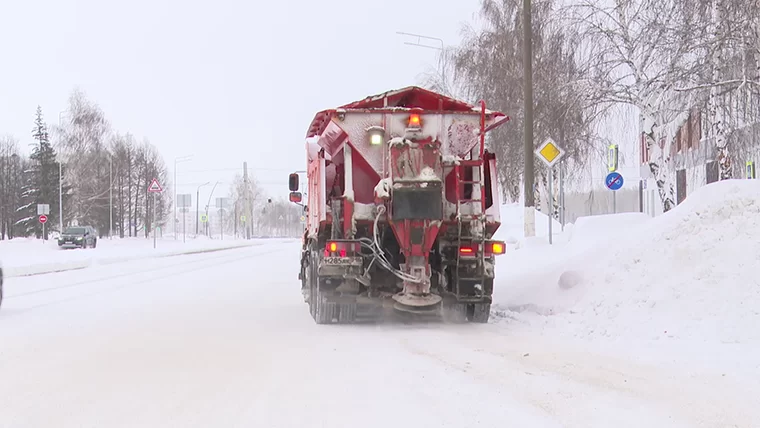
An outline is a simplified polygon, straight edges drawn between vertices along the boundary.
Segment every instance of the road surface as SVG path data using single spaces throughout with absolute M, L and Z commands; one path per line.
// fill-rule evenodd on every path
M 9 280 L 0 319 L 0 427 L 281 427 L 584 427 L 748 427 L 759 418 L 751 397 L 740 394 L 730 378 L 673 371 L 592 354 L 549 339 L 511 330 L 509 325 L 439 325 L 315 326 L 301 297 L 297 279 L 298 243 L 277 243 L 223 252 L 156 259 Z

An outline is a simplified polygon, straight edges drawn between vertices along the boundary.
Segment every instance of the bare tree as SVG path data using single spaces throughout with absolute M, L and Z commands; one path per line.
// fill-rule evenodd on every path
M 22 205 L 24 188 L 24 172 L 29 165 L 19 154 L 18 142 L 13 136 L 0 136 L 0 239 L 11 239 L 16 236 L 23 236 L 26 232 L 20 229 L 19 223 L 24 222 L 23 213 L 27 207 Z
M 524 167 L 523 146 L 523 92 L 522 88 L 523 70 L 521 15 L 522 2 L 518 0 L 482 0 L 481 5 L 482 30 L 467 25 L 464 30 L 464 40 L 458 49 L 444 51 L 442 62 L 448 80 L 443 82 L 440 75 L 431 75 L 427 84 L 433 88 L 448 88 L 458 96 L 473 102 L 481 98 L 488 100 L 490 107 L 503 111 L 511 117 L 513 124 L 493 131 L 488 139 L 489 149 L 497 154 L 500 160 L 498 174 L 503 193 L 508 199 L 517 200 L 520 196 L 520 184 Z M 570 165 L 584 165 L 594 149 L 596 138 L 592 131 L 593 125 L 605 112 L 603 106 L 574 82 L 587 78 L 588 71 L 579 67 L 575 59 L 580 45 L 580 38 L 557 21 L 553 0 L 536 1 L 533 12 L 534 87 L 535 91 L 534 133 L 539 141 L 548 138 L 555 138 L 567 152 L 566 162 Z M 569 178 L 580 168 L 564 168 Z M 546 184 L 545 174 L 536 181 Z M 540 195 L 536 186 L 537 207 Z

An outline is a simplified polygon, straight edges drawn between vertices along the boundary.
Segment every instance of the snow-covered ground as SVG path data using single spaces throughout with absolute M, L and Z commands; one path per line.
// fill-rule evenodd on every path
M 729 400 L 709 394 L 710 399 L 720 400 L 726 407 L 722 414 L 736 416 L 736 426 L 760 426 L 760 412 L 741 409 L 748 395 L 758 397 L 760 389 L 760 276 L 760 181 L 732 180 L 709 185 L 690 195 L 685 202 L 669 213 L 655 218 L 636 213 L 581 218 L 549 246 L 545 236 L 519 241 L 518 248 L 498 261 L 494 312 L 508 328 L 576 343 L 604 355 L 624 355 L 627 360 L 690 373 L 721 385 L 733 385 Z M 734 426 L 715 413 L 712 426 Z M 695 407 L 695 415 L 710 413 Z
M 201 236 L 183 242 L 182 238 L 165 237 L 156 240 L 155 249 L 153 238 L 99 239 L 95 249 L 60 249 L 54 239 L 46 241 L 28 238 L 0 241 L 0 260 L 4 267 L 6 276 L 10 277 L 40 274 L 88 267 L 98 264 L 109 264 L 132 260 L 202 252 L 210 252 L 243 246 L 258 245 L 267 242 L 279 242 L 283 240 L 261 239 L 245 240 L 227 236 L 222 239 L 218 236 L 212 239 Z
M 557 233 L 554 245 L 549 246 L 538 215 L 536 239 L 522 239 L 521 209 L 504 207 L 509 218 L 500 234 L 515 239 L 497 265 L 495 321 L 487 325 L 391 324 L 372 326 L 317 326 L 300 296 L 298 273 L 299 242 L 284 240 L 219 252 L 123 261 L 117 265 L 94 264 L 88 269 L 9 279 L 0 320 L 0 426 L 113 427 L 151 426 L 372 427 L 406 426 L 419 427 L 760 427 L 760 336 L 758 332 L 760 247 L 760 182 L 734 181 L 713 184 L 693 194 L 673 212 L 657 218 L 626 214 L 585 218 Z

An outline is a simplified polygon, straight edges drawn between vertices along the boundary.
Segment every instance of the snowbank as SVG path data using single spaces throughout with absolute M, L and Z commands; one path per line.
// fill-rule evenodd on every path
M 641 340 L 760 344 L 760 331 L 756 327 L 760 318 L 760 180 L 729 180 L 708 185 L 689 196 L 685 202 L 670 212 L 651 220 L 628 214 L 602 216 L 577 222 L 566 245 L 526 248 L 504 256 L 499 260 L 495 295 L 497 312 L 532 324 L 543 323 L 563 328 L 576 337 L 617 341 Z
M 154 250 L 152 239 L 139 238 L 109 239 L 99 239 L 95 249 L 75 249 L 63 250 L 59 248 L 54 240 L 45 241 L 25 238 L 6 241 L 0 241 L 0 256 L 6 277 L 13 277 L 33 275 L 84 268 L 96 265 L 109 264 L 155 257 L 164 257 L 188 254 L 219 251 L 261 244 L 265 242 L 278 242 L 291 241 L 286 239 L 264 239 L 244 240 L 227 237 L 223 240 L 201 237 L 184 242 L 180 239 L 166 238 L 158 239 Z
M 500 206 L 500 213 L 501 225 L 494 235 L 493 239 L 505 241 L 512 247 L 516 248 L 520 248 L 526 245 L 532 245 L 537 241 L 547 241 L 549 224 L 549 217 L 545 214 L 535 210 L 536 233 L 535 237 L 526 239 L 524 231 L 524 207 L 518 203 L 506 204 Z M 552 234 L 553 238 L 562 237 L 562 225 L 557 221 L 553 219 L 552 226 Z M 567 224 L 564 231 L 568 232 L 568 226 Z

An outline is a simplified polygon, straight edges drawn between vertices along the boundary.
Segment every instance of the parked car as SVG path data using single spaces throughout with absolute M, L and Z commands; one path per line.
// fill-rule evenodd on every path
M 97 233 L 94 228 L 87 226 L 74 226 L 66 229 L 58 239 L 58 246 L 62 248 L 86 248 L 90 247 L 95 248 L 97 244 Z
M 3 296 L 3 290 L 4 274 L 1 260 L 0 262 L 0 307 L 2 306 Z

